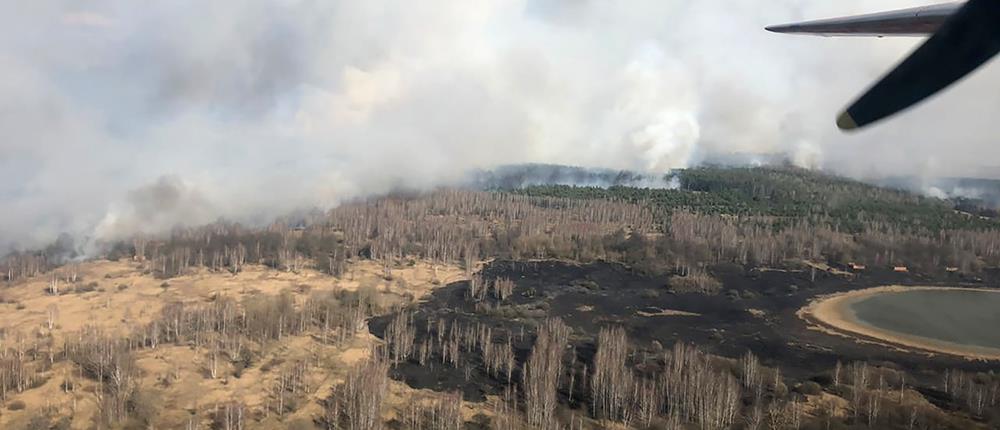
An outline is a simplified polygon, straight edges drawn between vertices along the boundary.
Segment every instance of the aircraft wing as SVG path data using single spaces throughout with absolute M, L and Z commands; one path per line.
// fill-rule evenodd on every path
M 853 17 L 832 19 L 769 27 L 770 31 L 785 33 L 803 33 L 829 35 L 871 35 L 880 36 L 934 33 L 928 40 L 845 110 L 837 119 L 837 126 L 844 130 L 857 129 L 884 119 L 919 103 L 960 80 L 992 58 L 1000 51 L 1000 0 L 970 0 L 965 3 L 954 3 Z
M 940 28 L 942 24 L 963 6 L 963 2 L 944 4 L 912 8 L 894 11 L 811 21 L 766 27 L 766 30 L 778 33 L 787 33 L 810 34 L 825 36 L 918 36 L 933 34 Z

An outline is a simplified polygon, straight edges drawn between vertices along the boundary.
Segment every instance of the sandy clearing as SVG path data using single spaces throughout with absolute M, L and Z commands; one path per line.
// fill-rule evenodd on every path
M 906 352 L 940 353 L 958 356 L 973 360 L 1000 360 L 1000 349 L 962 345 L 879 329 L 863 323 L 857 320 L 850 309 L 851 305 L 874 295 L 910 291 L 930 290 L 945 291 L 949 290 L 980 291 L 1000 293 L 995 289 L 932 286 L 909 286 L 891 285 L 821 296 L 814 299 L 806 306 L 798 311 L 797 315 L 808 323 L 813 324 L 813 328 L 831 334 L 849 337 L 862 342 L 878 344 Z
M 694 317 L 698 317 L 702 315 L 700 314 L 691 312 L 669 309 L 662 309 L 656 312 L 650 312 L 640 311 L 636 313 L 639 315 L 645 317 L 673 316 Z
M 197 269 L 167 280 L 154 278 L 141 262 L 125 261 L 89 261 L 78 265 L 79 281 L 59 283 L 61 295 L 49 295 L 45 288 L 58 271 L 6 285 L 0 292 L 0 346 L 7 347 L 19 341 L 31 346 L 39 339 L 50 339 L 58 346 L 68 337 L 77 336 L 85 326 L 97 326 L 109 334 L 124 335 L 155 318 L 165 304 L 172 302 L 204 303 L 219 295 L 239 299 L 253 295 L 275 295 L 289 290 L 298 302 L 317 292 L 370 288 L 377 292 L 376 299 L 385 307 L 408 304 L 425 298 L 440 286 L 466 279 L 466 271 L 461 267 L 416 260 L 396 261 L 388 277 L 382 263 L 364 260 L 352 261 L 341 279 L 310 269 L 288 272 L 257 265 L 247 265 L 237 274 Z M 158 398 L 159 412 L 154 423 L 159 428 L 181 428 L 195 411 L 195 422 L 207 426 L 213 406 L 235 399 L 245 402 L 252 413 L 259 414 L 267 402 L 267 391 L 274 383 L 281 364 L 265 372 L 265 363 L 290 363 L 295 360 L 308 360 L 311 392 L 298 410 L 280 419 L 273 415 L 251 423 L 251 428 L 285 427 L 295 420 L 311 421 L 323 413 L 321 403 L 355 363 L 369 357 L 372 345 L 381 342 L 365 330 L 343 345 L 327 345 L 307 335 L 288 337 L 262 349 L 254 364 L 239 377 L 232 376 L 232 363 L 220 362 L 218 378 L 208 378 L 209 356 L 207 350 L 184 345 L 164 344 L 156 348 L 135 351 L 142 389 Z M 52 369 L 38 374 L 45 382 L 36 387 L 11 396 L 10 401 L 24 401 L 25 410 L 0 410 L 0 428 L 23 428 L 29 419 L 45 407 L 53 407 L 60 416 L 72 416 L 71 429 L 93 428 L 98 414 L 94 381 L 79 376 L 77 367 L 58 361 Z M 414 390 L 401 383 L 393 383 L 391 388 L 402 404 Z M 481 404 L 465 402 L 462 409 L 470 416 L 485 409 Z M 66 380 L 72 380 L 77 388 L 67 393 L 60 385 Z
M 814 269 L 830 273 L 834 275 L 846 277 L 850 278 L 854 276 L 854 273 L 849 272 L 832 267 L 825 263 L 815 262 L 804 260 L 802 262 L 807 266 Z

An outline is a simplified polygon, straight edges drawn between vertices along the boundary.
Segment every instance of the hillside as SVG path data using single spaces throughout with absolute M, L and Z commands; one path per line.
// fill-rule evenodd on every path
M 12 253 L 0 261 L 0 404 L 0 426 L 7 428 L 341 428 L 366 429 L 553 428 L 664 427 L 741 428 L 742 423 L 774 422 L 777 428 L 839 428 L 843 426 L 972 428 L 1000 423 L 1000 383 L 987 364 L 958 357 L 929 357 L 917 351 L 826 334 L 797 313 L 818 296 L 884 285 L 957 284 L 990 288 L 1000 280 L 1000 230 L 996 220 L 954 210 L 952 202 L 791 168 L 704 168 L 681 171 L 659 182 L 672 187 L 538 185 L 517 170 L 513 187 L 446 188 L 427 192 L 400 192 L 347 202 L 328 211 L 301 212 L 260 227 L 223 221 L 105 243 L 101 255 L 82 260 L 72 237 L 65 236 L 42 250 Z M 633 180 L 629 174 L 558 169 L 549 179 Z M 552 166 L 527 169 L 545 178 Z
M 956 201 L 925 197 L 893 188 L 886 188 L 848 179 L 795 168 L 733 168 L 705 167 L 674 172 L 679 184 L 677 189 L 640 188 L 619 186 L 598 187 L 559 185 L 522 187 L 510 191 L 533 196 L 614 199 L 651 204 L 669 211 L 689 211 L 701 214 L 718 214 L 738 216 L 772 216 L 777 224 L 791 224 L 798 220 L 834 227 L 842 231 L 857 233 L 868 228 L 890 226 L 901 231 L 928 234 L 942 230 L 962 229 L 987 230 L 1000 229 L 1000 222 L 959 213 L 954 210 Z
M 156 276 L 169 277 L 190 267 L 237 268 L 248 261 L 284 269 L 306 265 L 336 276 L 347 259 L 358 257 L 375 260 L 410 256 L 438 261 L 465 263 L 493 258 L 558 258 L 585 262 L 600 260 L 619 261 L 650 273 L 699 270 L 711 264 L 730 263 L 753 266 L 782 266 L 789 260 L 806 260 L 843 266 L 852 263 L 879 266 L 908 266 L 931 273 L 955 267 L 967 274 L 1000 264 L 1000 221 L 954 209 L 960 202 L 930 198 L 794 168 L 706 168 L 678 171 L 670 181 L 680 184 L 678 188 L 601 187 L 558 185 L 533 185 L 489 190 L 445 189 L 424 193 L 399 193 L 350 202 L 324 213 L 315 211 L 260 227 L 221 222 L 207 226 L 175 229 L 171 234 L 110 243 L 105 248 L 109 259 L 136 255 L 153 260 Z M 0 262 L 8 279 L 37 274 L 73 255 L 72 238 L 64 238 L 44 250 L 13 254 Z M 531 166 L 525 170 L 506 171 L 493 175 L 498 184 L 529 175 L 607 179 L 603 170 L 589 174 L 578 169 Z M 634 177 L 619 172 L 615 177 Z

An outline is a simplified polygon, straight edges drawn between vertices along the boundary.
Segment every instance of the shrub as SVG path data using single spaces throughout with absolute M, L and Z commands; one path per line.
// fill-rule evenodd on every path
M 14 400 L 10 402 L 9 402 L 7 406 L 7 409 L 13 411 L 22 410 L 26 408 L 26 405 L 24 401 L 20 400 Z
M 48 376 L 36 376 L 36 377 L 32 379 L 30 384 L 28 388 L 31 389 L 38 388 L 42 386 L 48 382 L 49 378 Z
M 61 417 L 54 423 L 49 423 L 47 430 L 70 430 L 72 422 L 70 417 Z
M 237 379 L 241 378 L 243 373 L 246 368 L 244 365 L 242 361 L 237 361 L 233 363 L 232 377 L 237 378 Z
M 808 395 L 818 395 L 822 393 L 822 387 L 817 383 L 813 381 L 807 381 L 797 386 L 797 391 L 803 394 Z
M 578 279 L 571 282 L 571 286 L 580 287 L 590 290 L 600 290 L 600 285 L 596 282 L 592 280 L 586 279 Z
M 284 360 L 280 358 L 274 358 L 261 366 L 260 370 L 265 373 L 270 371 L 271 369 L 284 363 Z
M 135 428 L 149 428 L 149 424 L 154 420 L 159 413 L 158 405 L 162 403 L 162 400 L 152 392 L 145 390 L 139 390 L 132 395 L 128 402 L 128 408 L 131 424 L 135 425 Z
M 659 297 L 659 292 L 655 290 L 649 289 L 644 289 L 646 290 L 642 290 L 639 294 L 639 297 L 645 299 L 655 299 Z
M 75 292 L 79 294 L 84 293 L 96 291 L 98 288 L 98 282 L 91 282 L 86 284 L 81 284 L 75 287 Z
M 286 428 L 289 430 L 311 430 L 317 428 L 311 421 L 304 418 L 298 418 L 291 421 L 286 424 Z
M 28 422 L 25 427 L 26 430 L 49 430 L 50 428 L 51 420 L 48 414 L 37 414 L 31 418 Z
M 720 292 L 723 284 L 708 274 L 690 274 L 687 276 L 673 276 L 669 278 L 669 285 L 672 290 L 679 293 L 699 293 L 709 295 L 714 295 Z

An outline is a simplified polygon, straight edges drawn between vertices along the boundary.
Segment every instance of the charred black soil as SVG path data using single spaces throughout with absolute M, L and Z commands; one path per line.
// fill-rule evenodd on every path
M 837 362 L 865 361 L 898 368 L 927 381 L 936 381 L 946 368 L 986 372 L 997 363 L 974 362 L 958 357 L 905 352 L 812 330 L 795 313 L 818 295 L 891 284 L 908 285 L 993 285 L 991 272 L 984 275 L 987 279 L 895 273 L 885 270 L 868 271 L 851 277 L 813 269 L 783 270 L 749 269 L 735 265 L 714 266 L 710 273 L 724 284 L 721 294 L 676 293 L 669 288 L 665 277 L 651 277 L 614 263 L 578 264 L 554 261 L 493 261 L 479 273 L 487 283 L 500 279 L 514 280 L 513 294 L 501 301 L 491 294 L 479 300 L 470 297 L 470 282 L 455 282 L 435 291 L 429 299 L 406 311 L 415 331 L 415 346 L 445 338 L 450 330 L 484 333 L 494 342 L 510 341 L 516 362 L 510 379 L 518 381 L 520 365 L 526 360 L 534 341 L 534 327 L 545 318 L 558 317 L 572 329 L 573 366 L 581 367 L 592 361 L 597 333 L 604 326 L 623 326 L 636 348 L 654 354 L 679 342 L 689 343 L 718 356 L 736 358 L 751 350 L 766 366 L 780 368 L 787 379 L 795 381 L 824 378 Z M 469 347 L 458 366 L 449 364 L 431 347 L 423 366 L 415 357 L 395 366 L 391 376 L 412 386 L 443 391 L 461 390 L 467 399 L 474 400 L 502 392 L 507 376 L 487 371 L 483 358 Z M 370 323 L 372 333 L 384 338 L 391 321 L 399 314 L 374 318 Z M 561 393 L 565 400 L 571 393 Z

